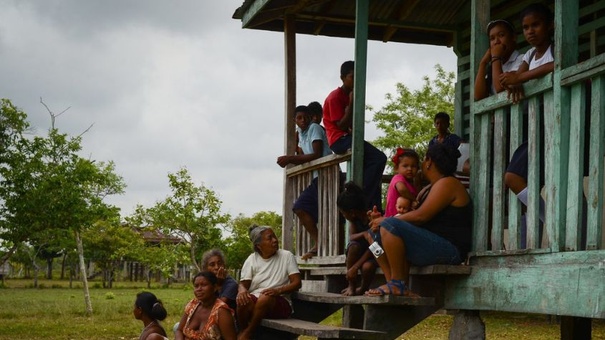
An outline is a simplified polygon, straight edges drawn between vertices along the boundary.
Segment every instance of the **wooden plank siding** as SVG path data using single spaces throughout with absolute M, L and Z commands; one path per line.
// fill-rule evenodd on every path
M 539 253 L 603 249 L 603 232 L 605 128 L 605 106 L 603 77 L 605 69 L 605 56 L 595 54 L 605 49 L 594 30 L 603 30 L 604 23 L 602 17 L 605 1 L 588 4 L 571 1 L 556 1 L 554 8 L 556 26 L 555 43 L 555 72 L 540 79 L 524 84 L 526 100 L 519 104 L 511 104 L 504 93 L 471 103 L 471 192 L 474 204 L 474 255 L 514 254 L 527 253 L 522 248 L 535 250 Z M 502 180 L 506 165 L 512 154 L 522 141 L 524 128 L 528 130 L 529 159 L 528 188 L 529 207 L 526 213 L 526 231 L 521 228 L 521 205 L 515 195 L 505 188 Z M 540 197 L 545 199 L 546 222 L 542 227 L 538 216 Z M 473 9 L 490 8 L 491 2 L 487 0 L 474 0 Z M 486 18 L 476 13 L 472 27 L 481 27 Z M 472 60 L 479 58 L 485 51 L 473 45 L 474 37 L 470 42 L 474 48 Z M 484 35 L 484 30 L 472 28 L 473 35 Z M 589 164 L 589 176 L 584 177 L 584 165 Z M 527 114 L 527 126 L 523 126 L 523 114 Z M 589 142 L 584 140 L 587 133 L 591 134 Z M 526 245 L 520 244 L 523 237 L 528 241 Z M 539 159 L 544 159 L 542 171 Z M 578 62 L 580 56 L 586 59 Z M 591 96 L 587 102 L 587 92 Z M 578 25 L 580 16 L 583 22 Z
M 573 316 L 605 319 L 605 291 L 602 284 L 605 273 L 605 250 L 597 251 L 565 252 L 538 254 L 526 254 L 522 256 L 484 256 L 471 259 L 471 264 L 474 269 L 469 276 L 461 277 L 454 276 L 449 277 L 445 297 L 445 309 L 497 310 L 515 312 Z
M 283 240 L 284 245 L 287 242 L 293 246 L 287 249 L 292 251 L 299 256 L 307 252 L 313 245 L 309 235 L 293 213 L 291 213 L 293 204 L 300 194 L 311 182 L 315 171 L 318 176 L 318 215 L 318 255 L 322 257 L 331 257 L 342 255 L 344 250 L 344 231 L 336 203 L 340 191 L 342 174 L 339 163 L 348 162 L 351 157 L 351 152 L 341 155 L 332 154 L 307 163 L 287 168 L 286 172 L 286 192 L 292 193 L 284 201 L 285 211 L 290 212 L 288 220 L 284 217 L 284 226 L 293 230 L 292 240 Z

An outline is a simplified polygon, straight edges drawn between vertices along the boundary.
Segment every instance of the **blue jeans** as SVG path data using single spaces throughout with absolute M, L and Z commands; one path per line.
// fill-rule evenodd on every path
M 373 206 L 376 206 L 380 212 L 383 212 L 382 205 L 382 177 L 386 164 L 387 158 L 384 153 L 366 141 L 364 141 L 363 175 L 363 190 L 368 201 L 368 210 L 372 209 Z M 333 152 L 337 154 L 342 154 L 352 147 L 352 137 L 350 134 L 340 138 L 330 146 Z
M 437 264 L 460 264 L 462 261 L 458 249 L 452 243 L 438 235 L 420 227 L 415 226 L 408 222 L 392 217 L 383 220 L 380 226 L 390 233 L 402 239 L 405 245 L 407 259 L 412 265 L 423 266 Z M 377 238 L 377 242 L 381 241 Z

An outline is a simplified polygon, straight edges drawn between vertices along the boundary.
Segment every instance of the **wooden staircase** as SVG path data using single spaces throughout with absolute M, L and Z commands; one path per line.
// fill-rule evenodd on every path
M 422 297 L 418 298 L 385 295 L 379 297 L 371 296 L 344 296 L 339 293 L 346 286 L 344 257 L 337 256 L 328 261 L 321 259 L 299 262 L 304 287 L 292 296 L 294 313 L 291 319 L 280 320 L 264 319 L 256 339 L 294 339 L 301 335 L 313 336 L 319 339 L 394 339 L 443 307 L 446 279 L 451 276 L 470 275 L 472 267 L 464 265 L 437 265 L 422 267 L 411 267 L 409 288 Z M 342 327 L 318 324 L 341 308 L 343 308 Z M 384 283 L 382 272 L 378 269 L 372 287 L 376 287 Z

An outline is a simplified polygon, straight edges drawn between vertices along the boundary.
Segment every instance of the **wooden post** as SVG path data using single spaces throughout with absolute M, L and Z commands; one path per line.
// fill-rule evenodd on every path
M 486 187 L 488 180 L 489 173 L 486 167 L 488 163 L 487 159 L 481 158 L 487 156 L 481 152 L 488 150 L 485 146 L 482 151 L 481 147 L 485 141 L 485 137 L 481 134 L 488 125 L 486 123 L 487 115 L 474 115 L 474 103 L 471 99 L 471 119 L 470 117 L 471 139 L 470 157 L 471 165 L 470 188 L 472 197 L 475 202 L 488 202 L 489 198 L 488 196 L 489 192 Z M 470 99 L 474 97 L 474 77 L 481 58 L 487 47 L 487 39 L 485 33 L 485 28 L 489 19 L 490 7 L 490 0 L 473 0 L 471 6 L 472 10 L 471 27 L 471 75 L 470 79 L 471 87 Z M 474 223 L 473 250 L 478 251 L 483 251 L 487 250 L 487 242 L 488 204 L 482 210 L 474 208 Z M 480 158 L 482 162 L 477 162 Z
M 294 121 L 293 116 L 296 105 L 296 52 L 295 21 L 292 16 L 286 16 L 284 24 L 285 62 L 285 90 L 284 131 L 285 141 L 284 154 L 293 154 L 296 146 Z M 292 204 L 291 200 L 293 187 L 288 184 L 288 180 L 285 169 L 283 173 L 284 184 L 282 204 L 283 209 L 282 230 L 282 248 L 290 251 L 294 251 L 293 229 L 294 223 L 294 215 L 291 208 Z
M 369 0 L 356 0 L 355 40 L 354 92 L 353 126 L 352 159 L 350 179 L 362 187 L 363 186 L 364 129 L 365 119 L 365 95 L 366 85 L 367 51 L 368 27 L 368 22 Z

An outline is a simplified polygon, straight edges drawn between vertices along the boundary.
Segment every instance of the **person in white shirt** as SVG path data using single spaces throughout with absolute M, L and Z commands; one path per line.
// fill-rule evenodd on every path
M 290 317 L 292 310 L 289 294 L 300 289 L 301 285 L 300 273 L 294 255 L 290 252 L 279 248 L 278 240 L 274 232 L 270 227 L 253 225 L 250 229 L 249 236 L 254 248 L 254 252 L 245 261 L 242 268 L 240 281 L 236 300 L 238 325 L 241 331 L 237 340 L 249 340 L 263 318 L 282 319 Z
M 506 89 L 500 83 L 500 74 L 507 72 L 513 72 L 517 70 L 523 61 L 523 55 L 516 50 L 516 36 L 514 26 L 506 20 L 499 19 L 490 22 L 487 26 L 487 34 L 489 39 L 490 45 L 480 62 L 475 81 L 475 87 L 474 96 L 475 100 L 479 100 L 503 91 Z

